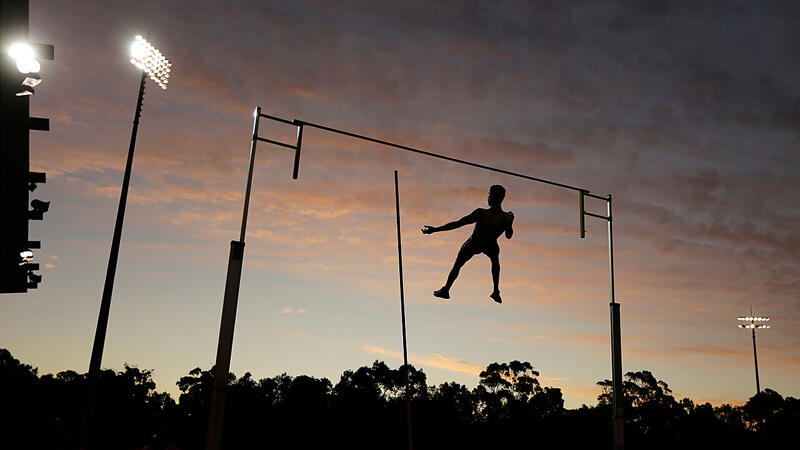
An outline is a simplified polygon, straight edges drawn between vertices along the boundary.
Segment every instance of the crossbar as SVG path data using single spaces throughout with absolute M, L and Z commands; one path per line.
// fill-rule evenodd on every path
M 606 200 L 606 197 L 598 196 L 590 193 L 588 189 L 548 180 L 536 177 L 469 161 L 428 151 L 367 136 L 297 119 L 290 121 L 261 113 L 262 117 L 281 122 L 298 126 L 306 126 L 371 142 L 431 157 L 469 166 L 546 184 L 576 191 L 582 192 L 586 195 L 597 199 Z

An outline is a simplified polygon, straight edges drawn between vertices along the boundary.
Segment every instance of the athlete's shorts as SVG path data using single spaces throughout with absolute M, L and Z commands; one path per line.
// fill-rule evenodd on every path
M 472 256 L 482 253 L 491 258 L 499 255 L 499 244 L 495 241 L 483 242 L 479 242 L 470 237 L 463 243 L 459 252 L 461 254 Z

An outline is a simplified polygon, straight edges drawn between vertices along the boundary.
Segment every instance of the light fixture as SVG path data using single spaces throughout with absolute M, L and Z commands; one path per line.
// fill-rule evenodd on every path
M 17 70 L 21 73 L 27 75 L 22 84 L 21 90 L 15 94 L 18 97 L 29 96 L 34 95 L 34 87 L 41 83 L 42 80 L 38 73 L 41 69 L 40 63 L 36 59 L 34 50 L 29 44 L 20 42 L 12 45 L 8 48 L 8 55 L 15 60 Z
M 25 74 L 35 73 L 39 72 L 41 67 L 39 62 L 35 59 L 25 59 L 21 60 L 16 60 L 16 67 L 20 73 Z
M 36 199 L 35 199 L 31 201 L 31 207 L 32 207 L 34 211 L 43 213 L 48 211 L 49 209 L 49 201 L 43 201 Z
M 761 392 L 760 387 L 760 383 L 758 369 L 756 342 L 755 329 L 768 329 L 772 326 L 764 324 L 771 319 L 768 317 L 754 316 L 752 312 L 752 304 L 750 307 L 750 315 L 736 318 L 744 324 L 739 324 L 738 327 L 744 329 L 750 329 L 752 337 L 756 383 L 757 393 Z
M 35 58 L 35 54 L 33 48 L 29 45 L 25 43 L 20 42 L 14 44 L 9 47 L 8 52 L 9 56 L 18 61 L 21 60 L 31 59 Z
M 740 328 L 755 329 L 770 328 L 770 325 L 762 324 L 756 322 L 765 322 L 771 319 L 767 317 L 743 316 L 745 317 L 738 317 L 737 320 L 744 322 L 750 322 L 745 324 L 739 324 L 738 327 Z
M 41 76 L 37 73 L 32 73 L 27 76 L 26 77 L 22 83 L 22 85 L 31 87 L 31 88 L 35 87 L 40 84 L 42 80 Z
M 28 96 L 34 95 L 34 90 L 31 86 L 23 85 L 20 91 L 15 94 L 17 97 Z
M 131 47 L 131 57 L 130 61 L 133 65 L 147 73 L 149 77 L 163 89 L 167 89 L 171 68 L 171 64 L 158 49 L 153 46 L 145 39 L 141 36 L 137 35 Z
M 148 76 L 163 89 L 167 88 L 171 64 L 164 56 L 141 36 L 136 36 L 130 47 L 130 62 L 140 70 L 138 95 L 125 168 L 111 246 L 95 335 L 92 348 L 86 387 L 84 395 L 80 442 L 86 443 L 91 442 L 91 432 L 98 387 L 108 324 L 113 289 L 119 253 L 135 149 L 136 140 L 142 109 L 146 80 Z
M 35 199 L 30 202 L 32 208 L 29 212 L 29 218 L 36 220 L 42 220 L 44 215 L 49 209 L 49 201 L 43 201 Z
M 19 42 L 21 43 L 16 43 L 9 47 L 8 54 L 15 60 L 18 71 L 23 74 L 38 73 L 41 69 L 40 64 L 36 59 L 34 50 L 29 44 Z

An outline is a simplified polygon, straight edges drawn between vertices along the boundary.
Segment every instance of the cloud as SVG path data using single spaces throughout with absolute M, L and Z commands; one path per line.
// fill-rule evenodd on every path
M 478 375 L 481 371 L 485 370 L 485 366 L 478 365 L 469 363 L 459 358 L 435 353 L 432 353 L 427 356 L 412 357 L 411 360 L 423 366 L 429 366 L 438 368 L 444 370 L 465 373 L 473 375 Z
M 431 353 L 426 355 L 409 355 L 409 362 L 425 367 L 433 367 L 448 371 L 464 373 L 477 376 L 481 371 L 485 370 L 485 366 L 475 365 L 456 357 L 443 355 L 436 353 Z M 400 359 L 402 358 L 402 353 L 390 350 L 380 346 L 368 344 L 364 344 L 360 347 L 368 353 Z
M 402 353 L 395 351 L 387 349 L 378 345 L 366 344 L 361 345 L 362 350 L 372 354 L 383 356 L 388 356 L 394 358 L 402 358 Z

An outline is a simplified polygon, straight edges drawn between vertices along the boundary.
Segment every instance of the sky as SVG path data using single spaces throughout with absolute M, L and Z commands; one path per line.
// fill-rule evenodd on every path
M 120 370 L 125 363 L 152 370 L 159 390 L 179 394 L 175 382 L 195 367 L 210 368 L 215 358 L 229 246 L 239 235 L 254 108 L 287 119 L 297 118 L 583 188 L 601 196 L 612 193 L 616 297 L 621 306 L 623 371 L 650 370 L 680 397 L 716 404 L 745 402 L 755 392 L 751 335 L 735 319 L 750 312 L 771 317 L 772 328 L 757 334 L 761 386 L 800 397 L 800 171 L 800 9 L 795 2 L 461 2 L 31 2 L 31 40 L 55 44 L 55 60 L 42 62 L 43 82 L 31 99 L 31 115 L 50 118 L 50 133 L 31 132 L 31 168 L 48 174 L 34 197 L 52 202 L 43 222 L 31 224 L 30 238 L 44 242 L 37 254 L 44 278 L 38 290 L 0 297 L 0 345 L 43 374 L 88 368 L 140 77 L 128 58 L 133 36 L 146 34 L 173 64 L 168 91 L 147 84 L 102 367 Z M 382 360 L 396 368 L 402 361 L 393 171 L 398 169 L 409 358 L 435 384 L 453 380 L 473 388 L 490 362 L 531 361 L 543 385 L 562 388 L 567 408 L 596 404 L 597 381 L 611 378 L 607 223 L 587 217 L 587 238 L 579 239 L 576 192 L 389 149 L 318 130 L 305 129 L 299 180 L 291 180 L 293 151 L 261 143 L 257 151 L 231 370 L 257 378 L 304 374 L 337 380 L 342 371 Z M 504 184 L 508 192 L 503 207 L 516 213 L 515 235 L 500 241 L 502 306 L 492 302 L 489 260 L 479 255 L 466 265 L 446 302 L 430 295 L 441 285 L 469 228 L 425 236 L 419 227 L 444 224 L 484 205 L 491 184 Z M 261 122 L 260 136 L 292 142 L 296 131 L 291 125 Z M 604 201 L 587 200 L 586 210 L 604 215 Z

